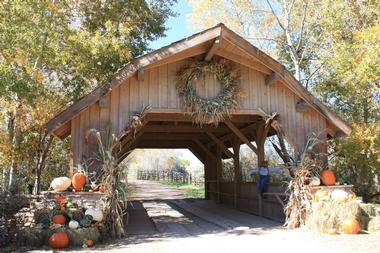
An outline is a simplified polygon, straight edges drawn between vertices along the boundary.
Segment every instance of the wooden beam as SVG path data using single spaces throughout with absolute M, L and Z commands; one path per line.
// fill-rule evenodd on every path
M 247 134 L 247 133 L 251 132 L 257 128 L 259 121 L 254 123 L 253 123 L 249 125 L 239 129 L 243 134 Z M 236 134 L 232 133 L 229 133 L 220 137 L 219 138 L 220 140 L 224 142 L 231 138 Z M 214 142 L 212 142 L 208 144 L 213 146 Z
M 144 68 L 141 68 L 137 70 L 137 80 L 140 81 L 144 81 Z
M 268 76 L 267 76 L 265 80 L 265 84 L 268 85 L 268 86 L 273 84 L 279 80 L 281 79 L 279 78 L 281 78 L 279 74 L 275 72 L 272 73 Z
M 216 137 L 212 132 L 206 131 L 208 132 L 206 132 L 209 137 L 217 144 L 228 157 L 233 158 L 234 154 L 225 146 L 223 142 Z
M 195 125 L 191 124 L 179 124 L 175 125 L 148 125 L 145 130 L 146 132 L 165 133 L 202 133 L 208 131 L 220 133 L 224 133 L 229 130 L 228 128 L 221 126 L 215 127 L 211 126 L 207 126 L 199 127 Z
M 309 110 L 313 108 L 310 105 L 304 101 L 300 101 L 296 103 L 295 108 L 296 106 L 296 111 L 301 113 L 304 112 L 308 111 Z
M 215 39 L 214 42 L 209 50 L 206 55 L 204 59 L 206 61 L 210 61 L 215 54 L 215 53 L 219 48 L 221 44 L 221 37 L 219 37 Z
M 257 148 L 253 145 L 241 131 L 229 120 L 228 119 L 224 121 L 224 122 L 238 138 L 248 146 L 251 150 L 257 154 L 258 152 Z
M 207 155 L 211 157 L 215 160 L 216 160 L 216 158 L 214 154 L 207 148 L 204 145 L 204 144 L 197 139 L 195 139 L 193 140 L 195 144 L 199 146 Z
M 262 64 L 251 57 L 244 57 L 224 49 L 220 49 L 215 53 L 218 55 L 222 57 L 235 62 L 243 65 L 247 67 L 265 74 L 268 75 L 272 73 L 271 69 L 270 69 L 263 65 Z

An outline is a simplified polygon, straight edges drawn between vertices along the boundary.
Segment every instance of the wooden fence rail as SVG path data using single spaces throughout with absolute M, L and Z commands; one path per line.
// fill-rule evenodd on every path
M 192 184 L 198 186 L 203 186 L 204 184 L 204 179 L 203 177 L 195 176 L 194 174 L 190 173 L 182 173 L 163 170 L 138 170 L 137 173 L 137 179 L 140 180 L 162 181 L 175 182 L 175 183 L 188 184 Z

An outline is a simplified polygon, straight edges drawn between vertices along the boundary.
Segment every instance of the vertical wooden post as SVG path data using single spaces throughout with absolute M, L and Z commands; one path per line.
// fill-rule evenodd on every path
M 265 159 L 265 155 L 264 146 L 266 137 L 265 134 L 265 126 L 264 121 L 261 125 L 260 123 L 256 131 L 256 144 L 258 152 L 257 154 L 257 158 L 258 166 L 261 166 L 262 163 Z
M 262 122 L 258 127 L 256 131 L 256 144 L 258 152 L 257 153 L 257 162 L 258 167 L 260 167 L 265 159 L 265 154 L 264 147 L 266 136 L 265 126 L 265 122 Z M 258 195 L 258 206 L 259 216 L 262 216 L 262 197 L 259 192 Z
M 215 165 L 216 169 L 216 173 L 217 191 L 217 202 L 220 203 L 221 203 L 221 188 L 222 170 L 222 152 L 220 148 L 220 147 L 217 146 L 215 147 L 216 159 Z
M 210 183 L 209 181 L 211 180 L 210 175 L 210 168 L 209 163 L 210 165 L 210 160 L 208 156 L 207 154 L 204 163 L 204 175 L 205 181 L 204 179 L 205 195 L 205 199 L 209 200 L 210 198 L 210 191 L 209 193 L 210 187 Z
M 233 143 L 233 150 L 234 154 L 233 158 L 234 162 L 234 207 L 237 208 L 238 206 L 238 201 L 240 190 L 241 177 L 240 160 L 240 146 L 241 142 L 239 138 L 234 138 Z

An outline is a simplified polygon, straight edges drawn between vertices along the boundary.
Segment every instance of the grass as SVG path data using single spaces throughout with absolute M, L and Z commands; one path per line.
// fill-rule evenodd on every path
M 158 181 L 161 183 L 177 189 L 183 191 L 186 196 L 190 198 L 203 198 L 206 196 L 204 195 L 205 191 L 204 186 L 197 186 L 190 184 L 179 183 L 175 182 L 165 181 Z

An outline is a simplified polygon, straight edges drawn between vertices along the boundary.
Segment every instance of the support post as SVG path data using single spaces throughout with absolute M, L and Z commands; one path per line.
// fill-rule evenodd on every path
M 234 138 L 233 143 L 233 148 L 234 154 L 233 158 L 234 162 L 234 208 L 237 208 L 238 206 L 238 200 L 240 192 L 241 175 L 240 162 L 240 148 L 241 142 L 239 138 Z
M 222 152 L 220 147 L 216 146 L 215 150 L 216 156 L 216 163 L 215 165 L 216 169 L 216 173 L 217 191 L 217 203 L 221 203 L 221 187 L 222 169 Z

